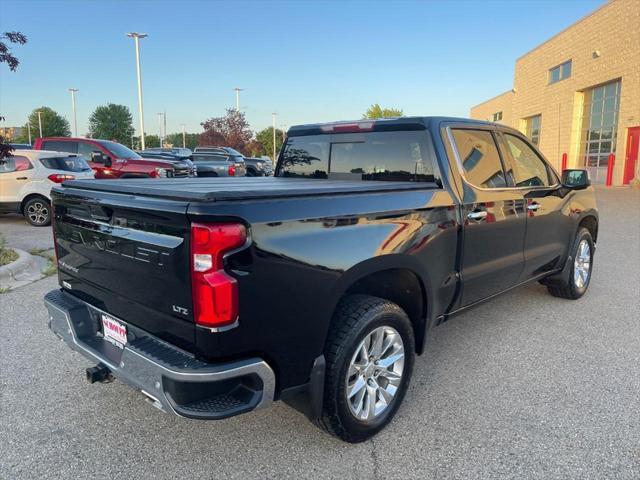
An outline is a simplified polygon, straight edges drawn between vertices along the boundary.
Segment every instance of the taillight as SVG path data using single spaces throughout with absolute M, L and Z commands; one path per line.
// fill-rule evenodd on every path
M 74 180 L 76 176 L 65 174 L 52 174 L 47 177 L 50 181 L 51 181 L 55 183 L 61 183 L 68 180 Z
M 191 272 L 194 321 L 199 325 L 210 328 L 219 328 L 234 323 L 238 318 L 238 289 L 236 280 L 224 271 L 223 258 L 224 254 L 245 245 L 247 236 L 245 227 L 241 224 L 233 223 L 201 224 L 195 222 L 191 227 Z
M 234 164 L 230 164 L 228 168 L 228 175 L 231 176 L 235 176 L 235 174 L 236 168 Z

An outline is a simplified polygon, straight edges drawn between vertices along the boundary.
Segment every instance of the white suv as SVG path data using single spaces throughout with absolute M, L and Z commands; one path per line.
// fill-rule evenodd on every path
M 53 185 L 61 183 L 66 180 L 94 178 L 94 172 L 83 158 L 69 153 L 32 150 L 19 150 L 12 156 L 0 161 L 0 212 L 21 212 L 28 222 L 35 226 L 45 226 L 51 223 L 51 207 L 50 192 Z

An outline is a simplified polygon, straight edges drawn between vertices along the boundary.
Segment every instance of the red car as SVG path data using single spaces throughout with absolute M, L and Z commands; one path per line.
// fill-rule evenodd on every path
M 63 137 L 47 137 L 35 139 L 34 149 L 74 153 L 85 158 L 95 173 L 95 177 L 99 179 L 159 177 L 189 177 L 189 168 L 186 164 L 182 166 L 173 162 L 154 159 L 145 159 L 132 150 L 117 142 L 95 139 Z

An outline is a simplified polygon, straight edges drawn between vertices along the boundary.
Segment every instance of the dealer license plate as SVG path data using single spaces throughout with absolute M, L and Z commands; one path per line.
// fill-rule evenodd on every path
M 104 339 L 123 349 L 127 342 L 127 330 L 125 325 L 111 317 L 105 314 L 101 315 Z

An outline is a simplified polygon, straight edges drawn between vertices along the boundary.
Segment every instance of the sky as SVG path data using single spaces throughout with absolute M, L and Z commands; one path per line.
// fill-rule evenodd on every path
M 17 72 L 10 72 L 6 64 L 0 65 L 0 114 L 6 118 L 3 126 L 21 126 L 34 108 L 48 105 L 72 122 L 70 87 L 77 88 L 78 134 L 86 134 L 90 113 L 99 105 L 114 103 L 128 105 L 138 130 L 137 97 L 134 42 L 125 33 L 135 31 L 150 35 L 141 41 L 142 73 L 145 129 L 149 135 L 159 133 L 158 112 L 166 112 L 168 133 L 179 131 L 183 123 L 190 132 L 200 132 L 202 120 L 223 115 L 226 108 L 235 108 L 235 87 L 241 87 L 241 109 L 255 131 L 271 125 L 273 112 L 278 112 L 277 126 L 360 118 L 371 103 L 403 109 L 405 115 L 443 115 L 468 117 L 471 106 L 512 88 L 515 59 L 602 5 L 604 0 L 526 1 L 398 1 L 394 2 L 324 1 L 273 2 L 265 1 L 66 1 L 0 0 L 0 31 L 20 31 L 28 36 L 28 44 L 12 48 L 21 63 Z

